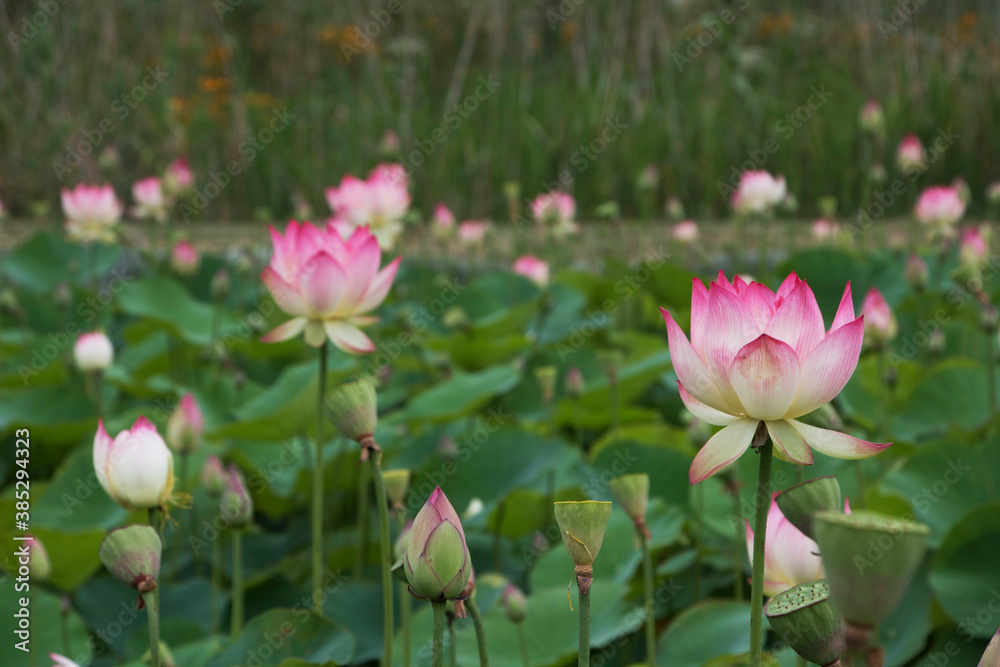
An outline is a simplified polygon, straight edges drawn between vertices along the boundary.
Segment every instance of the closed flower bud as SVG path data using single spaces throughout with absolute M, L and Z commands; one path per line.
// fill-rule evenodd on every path
M 685 209 L 682 202 L 675 196 L 673 196 L 668 198 L 665 205 L 665 209 L 668 219 L 674 221 L 678 221 L 683 219 L 685 215 Z
M 218 498 L 222 495 L 226 488 L 227 482 L 227 475 L 223 465 L 218 456 L 212 454 L 207 457 L 201 471 L 201 483 L 210 496 Z
M 527 611 L 527 600 L 524 594 L 517 586 L 512 583 L 508 583 L 501 595 L 501 601 L 508 619 L 514 623 L 522 623 L 526 617 Z
M 223 301 L 228 295 L 230 291 L 232 282 L 229 272 L 224 268 L 219 268 L 213 276 L 210 286 L 210 293 L 214 301 Z
M 859 511 L 849 515 L 833 511 L 825 511 L 814 516 L 814 530 L 833 600 L 847 622 L 856 626 L 874 627 L 882 623 L 897 607 L 926 551 L 930 529 L 925 525 L 869 511 Z
M 882 134 L 885 129 L 885 115 L 879 101 L 871 98 L 864 106 L 859 115 L 859 124 L 864 130 L 873 134 Z
M 328 418 L 341 434 L 360 443 L 373 437 L 377 424 L 377 398 L 374 385 L 366 380 L 359 380 L 341 386 L 328 393 L 324 401 L 325 410 Z
M 46 549 L 41 541 L 36 537 L 32 536 L 30 540 L 27 540 L 27 544 L 29 563 L 29 568 L 31 579 L 40 582 L 46 581 L 51 574 L 51 562 Z
M 483 512 L 485 507 L 483 501 L 477 497 L 473 497 L 470 501 L 462 516 L 463 519 L 468 520 L 478 515 Z
M 393 549 L 394 558 L 398 561 L 404 559 L 406 551 L 407 542 L 412 528 L 413 522 L 409 520 L 402 529 L 394 542 Z M 406 581 L 404 572 L 403 580 Z
M 611 512 L 611 502 L 593 501 L 568 501 L 554 503 L 554 512 L 563 541 L 577 569 L 577 579 L 582 593 L 586 593 L 589 589 L 592 578 L 592 566 L 601 548 L 606 528 Z
M 393 507 L 398 509 L 403 507 L 403 501 L 409 488 L 410 478 L 411 474 L 409 469 L 391 469 L 382 472 L 384 486 L 390 503 Z
M 462 526 L 457 514 L 440 487 L 436 488 L 414 520 L 405 551 L 404 566 L 411 593 L 416 597 L 436 601 L 461 598 L 471 573 L 471 560 Z
M 874 346 L 882 346 L 894 339 L 898 333 L 898 325 L 895 314 L 881 293 L 876 287 L 872 287 L 867 293 L 862 306 L 862 312 L 865 326 L 864 337 L 867 343 Z
M 93 464 L 98 481 L 107 493 L 117 504 L 130 511 L 162 507 L 171 499 L 174 483 L 172 454 L 152 423 L 144 417 L 139 417 L 131 429 L 123 430 L 112 440 L 100 419 L 93 447 Z
M 220 500 L 220 513 L 233 527 L 242 528 L 249 524 L 252 520 L 254 507 L 252 498 L 246 487 L 242 474 L 234 465 L 230 465 L 227 470 L 227 485 Z
M 155 529 L 146 525 L 130 525 L 110 532 L 100 545 L 99 552 L 100 559 L 109 572 L 118 580 L 136 590 L 141 594 L 154 590 L 157 586 L 156 582 L 160 573 L 162 550 L 162 543 Z
M 193 452 L 199 448 L 201 444 L 204 422 L 202 413 L 192 394 L 186 393 L 169 418 L 167 425 L 167 442 L 173 451 L 186 454 Z
M 783 642 L 787 644 L 800 656 L 809 662 L 818 665 L 832 665 L 838 661 L 845 646 L 845 625 L 843 619 L 829 598 L 829 587 L 824 579 L 794 587 L 772 598 L 763 609 L 771 626 Z
M 775 497 L 775 501 L 785 518 L 802 533 L 811 539 L 816 540 L 813 531 L 813 516 L 818 512 L 826 510 L 841 510 L 841 491 L 838 480 L 832 476 L 825 476 L 797 484 L 780 493 Z
M 437 453 L 440 458 L 446 461 L 453 461 L 459 456 L 459 450 L 457 444 L 453 438 L 447 435 L 442 437 L 438 444 Z
M 610 482 L 610 488 L 615 498 L 635 524 L 639 530 L 643 530 L 647 537 L 649 536 L 645 521 L 649 495 L 649 474 L 641 473 L 621 476 Z
M 534 373 L 536 381 L 538 384 L 542 394 L 542 402 L 547 405 L 553 401 L 558 372 L 557 367 L 549 365 L 535 368 Z
M 74 359 L 77 366 L 81 371 L 88 372 L 106 370 L 114 361 L 114 351 L 111 342 L 102 331 L 80 334 L 74 345 Z
M 884 166 L 880 163 L 876 163 L 871 166 L 869 173 L 869 177 L 872 182 L 876 184 L 884 183 L 887 179 L 887 172 Z
M 567 371 L 565 379 L 565 385 L 567 393 L 574 398 L 578 398 L 584 393 L 585 387 L 585 383 L 581 370 L 576 367 L 572 367 Z
M 929 268 L 925 260 L 918 253 L 912 253 L 908 258 L 905 269 L 905 273 L 907 280 L 912 287 L 918 291 L 922 291 L 928 284 L 930 275 Z
M 197 273 L 200 267 L 200 255 L 196 248 L 188 241 L 183 240 L 176 243 L 171 252 L 170 263 L 172 270 L 179 275 L 185 277 L 190 277 Z
M 49 653 L 49 658 L 54 661 L 54 665 L 51 667 L 80 667 L 80 665 L 74 661 L 61 655 L 53 653 Z

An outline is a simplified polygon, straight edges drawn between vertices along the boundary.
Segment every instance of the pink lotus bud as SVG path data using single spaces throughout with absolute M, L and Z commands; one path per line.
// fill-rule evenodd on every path
M 980 227 L 970 227 L 963 232 L 960 239 L 959 252 L 959 260 L 963 267 L 970 272 L 978 275 L 988 254 L 988 246 L 986 237 Z
M 246 526 L 252 521 L 254 506 L 252 497 L 246 487 L 242 474 L 236 466 L 230 465 L 227 469 L 227 484 L 220 500 L 220 514 L 233 526 L 239 528 Z
M 182 240 L 175 244 L 171 253 L 171 268 L 177 274 L 185 277 L 189 277 L 197 273 L 200 267 L 200 254 L 188 240 Z
M 513 272 L 526 277 L 540 287 L 543 288 L 549 283 L 549 265 L 545 262 L 532 255 L 526 255 L 517 259 L 513 265 Z
M 485 221 L 465 221 L 460 224 L 457 229 L 458 238 L 463 244 L 471 246 L 481 247 L 485 240 L 486 235 L 489 230 L 489 223 Z
M 168 420 L 166 441 L 175 452 L 182 453 L 191 453 L 200 447 L 204 425 L 204 421 L 202 413 L 192 394 L 186 393 L 171 415 Z
M 655 164 L 650 164 L 642 169 L 637 179 L 637 186 L 640 190 L 644 190 L 648 191 L 656 189 L 659 182 L 660 174 L 659 170 Z
M 114 361 L 114 350 L 110 340 L 103 332 L 95 331 L 96 332 L 84 333 L 79 335 L 74 345 L 74 360 L 79 370 L 86 372 L 106 370 Z
M 170 500 L 174 486 L 173 461 L 171 452 L 156 430 L 155 426 L 144 417 L 139 417 L 131 429 L 123 430 L 112 440 L 100 419 L 93 447 L 93 463 L 98 481 L 107 494 L 118 504 L 129 511 L 162 507 Z
M 431 222 L 431 229 L 435 237 L 442 239 L 450 238 L 455 233 L 455 217 L 449 208 L 444 203 L 440 203 L 435 206 Z
M 945 186 L 927 188 L 920 194 L 915 207 L 915 214 L 919 222 L 927 226 L 934 232 L 946 237 L 954 234 L 953 227 L 963 216 L 965 211 L 965 204 L 962 200 L 958 191 L 951 187 Z
M 872 344 L 881 345 L 894 339 L 898 333 L 898 326 L 895 315 L 888 303 L 876 287 L 872 287 L 867 293 L 862 306 L 862 314 L 865 319 L 865 337 Z
M 50 653 L 49 658 L 54 661 L 53 667 L 80 667 L 80 665 L 66 657 L 55 653 Z
M 540 224 L 545 225 L 556 238 L 563 238 L 578 231 L 578 226 L 574 219 L 576 214 L 576 204 L 574 198 L 567 193 L 556 190 L 539 195 L 530 205 L 530 211 L 532 218 Z
M 162 183 L 163 188 L 166 195 L 171 197 L 184 194 L 190 191 L 194 186 L 194 176 L 192 171 L 186 158 L 180 157 L 175 160 L 169 165 L 165 171 Z
M 65 227 L 70 240 L 86 243 L 97 242 L 108 244 L 114 242 L 117 226 L 123 210 L 123 205 L 117 198 L 111 185 L 93 187 L 81 184 L 72 190 L 62 190 L 61 198 L 63 211 L 66 218 Z
M 228 481 L 227 474 L 221 461 L 218 456 L 212 454 L 207 457 L 201 471 L 201 484 L 212 497 L 220 497 L 224 491 Z
M 691 220 L 686 220 L 676 224 L 673 229 L 673 235 L 676 240 L 683 244 L 691 244 L 697 241 L 699 236 L 699 229 L 697 223 Z
M 923 171 L 926 167 L 924 156 L 924 148 L 919 138 L 913 134 L 907 134 L 900 142 L 897 148 L 896 155 L 896 161 L 898 169 L 906 174 L 911 174 Z
M 509 620 L 514 623 L 520 623 L 525 620 L 527 612 L 527 601 L 523 592 L 516 586 L 512 583 L 508 583 L 501 595 L 501 602 Z
M 928 265 L 924 259 L 917 253 L 911 253 L 907 261 L 905 269 L 905 273 L 907 280 L 911 286 L 918 290 L 924 289 L 928 283 L 930 274 Z
M 581 370 L 576 367 L 572 367 L 567 371 L 565 379 L 565 385 L 567 393 L 573 397 L 578 397 L 582 395 L 585 389 L 585 383 Z
M 814 222 L 812 226 L 812 232 L 813 238 L 819 241 L 826 241 L 832 239 L 835 235 L 837 231 L 837 224 L 826 219 L 819 219 Z
M 874 134 L 879 134 L 883 132 L 885 128 L 885 116 L 879 101 L 875 99 L 870 99 L 864 106 L 861 111 L 859 117 L 859 123 L 863 129 Z
M 51 574 L 52 568 L 49 556 L 43 544 L 37 537 L 31 536 L 25 536 L 31 538 L 25 541 L 28 549 L 29 569 L 30 575 L 33 580 L 43 582 L 47 580 Z
M 675 196 L 670 196 L 665 203 L 665 212 L 669 220 L 674 221 L 678 221 L 683 219 L 685 215 L 685 209 L 683 204 L 679 198 Z
M 471 573 L 471 559 L 459 517 L 441 489 L 437 487 L 415 518 L 408 540 L 404 560 L 404 568 L 411 592 L 416 596 L 431 600 L 457 599 L 462 596 Z
M 141 219 L 152 219 L 158 222 L 165 222 L 167 215 L 168 201 L 163 191 L 160 178 L 151 177 L 135 182 L 131 191 L 136 205 L 132 210 L 132 216 Z

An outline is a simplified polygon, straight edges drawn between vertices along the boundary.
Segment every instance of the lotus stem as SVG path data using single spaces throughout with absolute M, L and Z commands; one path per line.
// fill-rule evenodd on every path
M 465 601 L 465 605 L 473 621 L 476 635 L 480 662 L 480 667 L 489 667 L 489 660 L 485 632 L 481 614 L 477 604 L 474 598 L 471 597 Z M 526 647 L 522 642 L 522 652 L 526 653 Z M 521 625 L 519 622 L 518 626 L 520 630 Z
M 525 634 L 523 625 L 524 625 L 523 621 L 516 624 L 523 664 L 523 667 L 531 667 L 531 664 L 527 641 Z
M 619 431 L 619 401 L 618 382 L 616 377 L 609 385 L 610 403 L 610 411 L 611 431 L 615 440 L 617 440 Z
M 994 337 L 997 333 L 987 331 L 985 335 L 985 340 L 986 358 L 985 362 L 987 370 L 988 390 L 988 414 L 991 418 L 996 409 L 996 386 L 995 367 L 996 363 L 994 347 Z
M 755 498 L 755 521 L 752 569 L 751 612 L 750 667 L 760 667 L 762 659 L 763 570 L 764 566 L 765 536 L 770 500 L 770 488 L 773 445 L 769 437 L 759 449 L 760 457 L 757 490 Z
M 700 593 L 702 573 L 703 566 L 702 561 L 702 522 L 703 488 L 701 485 L 696 485 L 694 490 L 695 496 L 694 508 L 695 528 L 694 526 L 695 533 L 694 537 L 696 554 L 693 585 L 693 593 L 695 601 L 700 600 Z
M 578 587 L 579 591 L 578 601 L 579 607 L 579 637 L 578 660 L 578 667 L 589 667 L 590 659 L 590 605 L 589 590 L 580 584 Z
M 322 434 L 324 418 L 323 403 L 326 391 L 327 361 L 327 351 L 328 343 L 324 342 L 319 349 L 319 380 L 318 407 L 315 450 L 315 463 L 313 469 L 312 526 L 312 595 L 314 612 L 318 614 L 322 612 L 322 596 L 315 595 L 322 587 L 323 553 L 323 475 Z
M 144 603 L 146 608 L 149 626 L 150 661 L 151 667 L 160 667 L 159 614 L 159 589 L 155 588 L 151 591 L 140 594 Z
M 651 550 L 649 539 L 643 532 L 639 531 L 643 555 L 644 603 L 646 613 L 645 626 L 647 657 L 647 664 L 651 667 L 656 667 L 656 645 L 655 614 L 653 598 L 654 583 Z
M 176 581 L 179 574 L 180 566 L 180 560 L 179 556 L 181 540 L 175 529 L 173 545 L 171 545 L 170 556 L 171 565 L 170 569 L 172 581 Z M 186 490 L 185 483 L 187 479 L 188 472 L 189 456 L 187 452 L 182 452 L 179 456 L 179 470 L 178 487 Z M 174 528 L 180 529 L 179 525 Z
M 389 511 L 388 505 L 389 501 L 385 488 L 381 468 L 381 451 L 376 449 L 370 453 L 371 472 L 374 482 L 379 515 L 380 537 L 380 560 L 381 564 L 384 614 L 384 649 L 383 666 L 392 667 L 392 657 L 394 626 L 393 577 L 391 573 L 392 561 L 392 544 L 390 540 Z
M 242 529 L 238 528 L 233 530 L 233 562 L 232 585 L 232 597 L 231 606 L 232 610 L 231 627 L 231 637 L 235 641 L 242 628 L 244 617 L 244 590 L 242 536 Z
M 493 554 L 494 568 L 497 572 L 502 571 L 501 540 L 501 531 L 505 515 L 506 507 L 506 501 L 504 500 L 499 503 L 493 527 L 493 542 L 492 546 Z
M 369 498 L 368 489 L 370 481 L 368 471 L 363 467 L 359 472 L 357 494 L 357 524 L 358 536 L 355 555 L 354 578 L 360 581 L 363 577 L 364 567 L 366 560 L 366 548 L 368 541 L 369 523 L 368 519 L 369 509 Z
M 445 611 L 446 604 L 444 600 L 432 602 L 433 618 L 433 633 L 432 638 L 433 660 L 433 667 L 443 667 L 444 661 L 443 655 L 444 651 Z
M 404 667 L 409 667 L 411 664 L 411 627 L 412 603 L 405 583 L 400 582 L 399 586 L 400 600 L 401 604 L 400 615 L 401 623 L 403 663 Z
M 210 608 L 211 629 L 213 634 L 219 631 L 220 624 L 220 601 L 222 584 L 221 577 L 222 550 L 221 543 L 221 535 L 219 535 L 212 541 L 211 550 L 211 585 Z
M 457 645 L 454 627 L 455 619 L 454 615 L 449 613 L 447 616 L 448 642 L 449 654 L 449 667 L 456 667 L 457 663 Z

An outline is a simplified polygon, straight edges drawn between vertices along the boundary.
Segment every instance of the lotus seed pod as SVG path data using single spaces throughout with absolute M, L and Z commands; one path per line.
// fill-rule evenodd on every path
M 577 567 L 591 567 L 601 548 L 606 528 L 611 512 L 611 502 L 601 501 L 569 501 L 554 503 L 554 512 L 565 545 L 572 559 Z
M 649 494 L 649 474 L 641 473 L 620 476 L 610 482 L 610 488 L 615 498 L 634 522 L 644 521 L 647 510 Z
M 377 398 L 374 385 L 366 380 L 359 380 L 341 386 L 328 393 L 324 401 L 325 410 L 328 418 L 343 435 L 359 443 L 372 437 L 378 424 L 377 411 Z
M 845 625 L 843 619 L 829 598 L 829 587 L 825 579 L 792 587 L 770 599 L 764 610 L 771 626 L 782 640 L 808 662 L 823 666 L 833 664 L 839 659 L 845 645 Z
M 553 365 L 537 367 L 534 371 L 534 375 L 542 394 L 543 403 L 547 405 L 551 403 L 554 397 L 555 388 L 558 375 L 558 369 Z
M 403 506 L 403 501 L 408 490 L 411 474 L 409 469 L 395 469 L 391 470 L 386 470 L 382 472 L 384 486 L 389 500 L 392 506 L 398 508 Z
M 813 528 L 821 554 L 833 601 L 847 622 L 857 626 L 875 627 L 887 618 L 897 607 L 926 551 L 929 533 L 929 526 L 869 511 L 859 511 L 849 515 L 836 511 L 823 511 L 814 516 Z
M 817 512 L 827 510 L 838 510 L 842 509 L 841 498 L 841 491 L 838 480 L 832 476 L 826 476 L 806 481 L 793 486 L 776 496 L 776 501 L 785 518 L 809 538 L 815 540 L 813 533 L 813 517 Z
M 162 544 L 157 532 L 151 527 L 146 525 L 131 525 L 126 527 L 115 529 L 106 536 L 99 548 L 99 555 L 102 562 L 111 574 L 120 581 L 143 593 L 155 589 L 160 572 Z

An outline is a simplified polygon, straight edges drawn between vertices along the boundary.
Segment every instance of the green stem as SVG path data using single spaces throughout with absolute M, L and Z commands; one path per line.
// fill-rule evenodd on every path
M 734 522 L 735 528 L 734 569 L 735 580 L 734 589 L 734 600 L 743 601 L 744 581 L 744 572 L 743 567 L 742 554 L 745 550 L 745 530 L 743 525 L 738 521 Z M 741 511 L 739 495 L 738 491 L 734 491 L 732 495 L 733 499 L 734 511 L 733 516 L 739 518 Z
M 314 612 L 318 614 L 322 612 L 322 596 L 317 594 L 322 587 L 323 553 L 323 485 L 324 479 L 322 445 L 322 433 L 324 418 L 323 403 L 326 391 L 327 361 L 327 351 L 328 343 L 324 342 L 319 349 L 318 408 L 315 449 L 315 462 L 313 470 L 312 527 L 312 596 L 314 603 Z
M 578 667 L 589 667 L 590 659 L 590 606 L 589 589 L 586 593 L 580 590 L 578 598 L 579 606 L 579 637 L 578 660 Z
M 651 550 L 648 537 L 640 530 L 640 536 L 643 555 L 644 605 L 646 611 L 645 626 L 647 657 L 647 664 L 651 667 L 655 667 L 656 661 L 656 646 L 655 613 L 653 597 L 654 583 Z
M 381 468 L 381 452 L 376 450 L 370 455 L 371 471 L 374 483 L 379 516 L 382 580 L 384 615 L 384 651 L 383 666 L 392 667 L 392 657 L 394 626 L 393 581 L 391 572 L 392 562 L 392 544 L 390 540 L 389 512 L 388 499 L 384 484 Z
M 433 618 L 433 633 L 432 637 L 433 659 L 433 667 L 443 667 L 444 661 L 443 655 L 444 651 L 443 643 L 445 624 L 445 612 L 446 604 L 443 600 L 439 602 L 432 602 Z
M 146 608 L 149 626 L 149 638 L 151 667 L 160 667 L 159 638 L 159 588 L 141 594 Z
M 574 435 L 574 444 L 582 449 L 583 444 L 581 419 L 580 410 L 580 402 L 578 397 L 574 397 L 572 401 L 573 407 Z
M 502 500 L 499 504 L 493 526 L 493 542 L 492 547 L 493 553 L 494 569 L 498 572 L 502 572 L 501 535 L 502 527 L 506 510 L 506 501 Z
M 449 667 L 456 667 L 457 663 L 457 646 L 456 637 L 454 629 L 454 616 L 449 615 L 447 619 L 449 658 Z
M 464 603 L 473 621 L 476 635 L 480 662 L 480 667 L 489 667 L 489 660 L 485 632 L 481 614 L 477 604 L 474 598 L 472 596 Z M 526 647 L 522 642 L 522 652 L 526 655 Z M 521 623 L 517 624 L 520 630 Z
M 175 582 L 179 574 L 180 566 L 180 560 L 179 556 L 181 539 L 176 530 L 174 530 L 173 542 L 170 550 L 171 570 L 171 580 Z M 188 474 L 189 455 L 185 452 L 179 455 L 179 477 L 177 481 L 177 486 L 182 490 L 186 490 L 186 482 Z M 179 530 L 179 525 L 175 526 Z
M 220 602 L 222 582 L 221 577 L 222 550 L 221 545 L 222 537 L 220 533 L 212 542 L 211 547 L 211 584 L 210 607 L 211 630 L 213 634 L 219 631 L 220 624 Z
M 702 519 L 702 512 L 704 489 L 703 485 L 696 485 L 694 491 L 695 495 L 694 512 L 695 525 L 694 528 L 695 533 L 694 537 L 696 554 L 696 559 L 693 584 L 693 593 L 695 601 L 700 600 L 700 591 L 703 565 L 702 560 L 702 540 L 703 536 Z
M 403 647 L 403 663 L 404 667 L 410 667 L 411 663 L 411 627 L 412 603 L 405 583 L 399 582 L 401 628 Z
M 366 549 L 369 538 L 369 487 L 370 479 L 366 467 L 359 470 L 357 493 L 357 524 L 358 535 L 355 555 L 354 578 L 359 581 L 363 578 L 364 566 L 366 562 Z
M 522 658 L 523 663 L 523 667 L 531 667 L 531 664 L 527 641 L 524 630 L 523 621 L 516 624 Z
M 751 626 L 750 667 L 760 667 L 762 659 L 762 645 L 763 633 L 762 622 L 763 600 L 763 577 L 766 527 L 770 501 L 770 487 L 773 445 L 770 438 L 758 449 L 760 457 L 757 490 L 755 500 L 755 517 L 754 540 L 752 566 L 753 570 L 751 596 Z
M 244 595 L 242 539 L 242 529 L 237 528 L 232 531 L 233 561 L 232 586 L 232 596 L 231 607 L 232 611 L 231 624 L 231 637 L 234 642 L 239 635 L 242 628 L 244 617 Z
M 880 392 L 879 436 L 883 441 L 888 438 L 889 424 L 889 401 L 890 395 L 886 372 L 886 347 L 882 345 L 876 353 L 877 357 L 877 367 L 879 380 Z
M 997 332 L 986 332 L 986 359 L 985 361 L 987 370 L 988 388 L 988 399 L 989 403 L 988 410 L 988 414 L 991 418 L 996 408 L 996 386 L 995 367 L 996 363 L 993 339 Z
M 94 397 L 95 407 L 98 418 L 103 418 L 103 371 L 98 370 L 94 372 Z
M 61 631 L 64 656 L 68 656 L 72 655 L 69 628 L 70 599 L 68 595 L 64 595 L 62 599 L 61 610 Z

